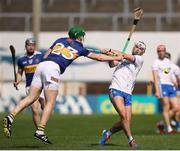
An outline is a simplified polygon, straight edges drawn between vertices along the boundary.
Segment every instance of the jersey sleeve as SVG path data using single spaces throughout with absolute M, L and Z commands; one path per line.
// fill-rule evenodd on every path
M 82 52 L 82 56 L 86 56 L 89 55 L 90 51 L 88 51 L 85 47 Z
M 23 68 L 22 59 L 20 58 L 18 58 L 17 62 L 18 68 Z
M 173 64 L 174 73 L 176 76 L 180 76 L 180 68 L 175 64 Z
M 144 61 L 142 57 L 138 55 L 134 55 L 135 59 L 134 61 L 136 65 L 141 66 L 142 66 L 142 65 Z
M 152 66 L 152 71 L 154 71 L 158 70 L 158 66 L 157 61 L 155 61 Z
M 42 52 L 39 56 L 40 62 L 43 60 L 44 54 Z

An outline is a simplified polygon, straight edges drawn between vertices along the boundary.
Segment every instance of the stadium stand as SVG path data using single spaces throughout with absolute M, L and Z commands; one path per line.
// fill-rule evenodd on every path
M 64 13 L 71 12 L 71 13 L 75 12 L 79 12 L 80 10 L 80 0 L 43 0 L 43 12 L 50 13 L 56 13 L 56 12 L 60 13 L 60 12 Z
M 142 22 L 138 26 L 137 31 L 175 31 L 180 29 L 179 23 L 180 15 L 180 0 L 42 0 L 42 20 L 41 31 L 64 31 L 70 26 L 76 24 L 80 24 L 84 26 L 88 30 L 98 30 L 121 31 L 126 31 L 130 29 L 126 25 L 132 17 L 131 11 L 136 7 L 141 6 L 144 10 L 144 18 Z M 0 19 L 1 23 L 0 27 L 0 31 L 31 31 L 32 15 L 32 0 L 0 0 Z M 5 27 L 8 24 L 12 24 L 12 26 Z
M 167 9 L 167 4 L 165 0 L 129 0 L 129 4 L 130 10 L 133 10 L 134 8 L 139 6 L 143 8 L 146 13 L 165 13 Z
M 122 6 L 123 0 L 110 0 L 112 1 L 106 0 L 95 0 L 97 1 L 89 0 L 91 1 L 86 1 L 86 6 L 88 6 L 87 8 L 87 12 L 105 13 L 122 13 L 123 11 L 123 4 Z
M 0 3 L 0 12 L 2 12 L 7 13 L 5 12 L 13 13 L 11 12 L 15 13 L 19 13 L 26 12 L 31 13 L 32 11 L 32 0 L 25 0 L 27 1 L 23 0 L 1 0 Z

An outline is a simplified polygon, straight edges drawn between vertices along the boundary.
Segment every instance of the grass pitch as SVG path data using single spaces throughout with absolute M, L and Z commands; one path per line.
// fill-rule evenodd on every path
M 1 123 L 0 144 L 0 149 L 8 149 L 19 150 L 23 149 L 34 150 L 47 150 L 60 149 L 64 150 L 68 149 L 73 150 L 122 150 L 131 149 L 127 143 L 127 140 L 122 131 L 112 136 L 110 141 L 104 146 L 99 146 L 98 144 L 101 133 L 104 128 L 109 128 L 112 124 L 114 122 L 118 120 L 118 115 L 66 115 L 54 114 L 51 118 L 46 128 L 46 131 L 51 141 L 55 144 L 51 145 L 44 145 L 41 141 L 34 139 L 33 135 L 35 131 L 35 128 L 33 124 L 31 114 L 29 113 L 21 113 L 16 119 L 13 126 L 13 131 L 12 136 L 9 140 L 3 136 L 2 127 L 2 120 L 5 114 L 0 114 Z M 180 134 L 165 135 L 155 134 L 155 128 L 156 122 L 161 119 L 161 115 L 133 115 L 132 120 L 132 128 L 134 136 L 137 141 L 140 145 L 140 149 L 147 150 L 157 150 L 155 149 L 168 150 L 173 149 L 175 150 L 180 149 L 180 144 L 179 142 L 180 138 Z

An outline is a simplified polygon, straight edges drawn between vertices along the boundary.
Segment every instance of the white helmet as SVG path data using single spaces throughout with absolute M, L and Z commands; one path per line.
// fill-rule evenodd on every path
M 146 48 L 146 45 L 143 41 L 139 41 L 135 44 L 139 47 L 140 47 L 144 49 L 145 52 Z

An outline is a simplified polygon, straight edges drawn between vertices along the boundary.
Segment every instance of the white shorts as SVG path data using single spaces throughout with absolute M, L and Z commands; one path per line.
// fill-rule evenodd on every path
M 59 65 L 56 63 L 52 61 L 46 61 L 39 63 L 35 72 L 33 78 L 31 85 L 32 86 L 46 90 L 58 90 L 59 88 L 60 74 L 61 74 Z
M 39 97 L 43 99 L 45 99 L 44 92 L 45 91 L 42 91 Z M 30 94 L 29 93 L 30 86 L 27 86 L 26 89 L 26 95 Z

